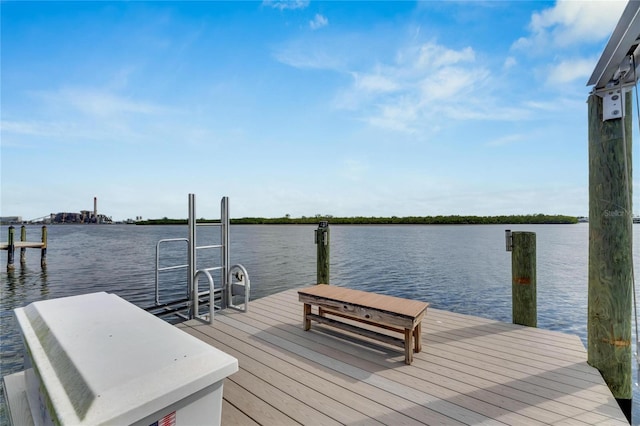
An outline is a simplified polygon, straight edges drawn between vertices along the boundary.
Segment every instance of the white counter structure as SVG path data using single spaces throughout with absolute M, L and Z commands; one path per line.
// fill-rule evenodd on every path
M 174 425 L 218 425 L 221 419 L 223 380 L 238 370 L 237 359 L 199 340 L 115 295 L 102 292 L 37 302 L 15 311 L 25 344 L 25 371 L 4 377 L 3 382 L 11 420 L 14 425 L 97 425 L 108 424 L 149 426 L 155 423 Z

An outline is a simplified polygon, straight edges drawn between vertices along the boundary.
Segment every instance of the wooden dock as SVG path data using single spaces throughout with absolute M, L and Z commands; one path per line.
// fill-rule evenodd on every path
M 31 242 L 21 241 L 17 241 L 13 244 L 15 249 L 28 248 L 38 248 L 43 249 L 41 248 L 46 247 L 46 243 L 40 242 Z M 8 250 L 10 246 L 6 243 L 0 243 L 0 250 Z
M 405 365 L 403 349 L 320 325 L 304 332 L 302 325 L 303 304 L 299 302 L 296 289 L 251 301 L 247 314 L 230 310 L 216 313 L 212 326 L 193 320 L 177 325 L 183 330 L 237 358 L 241 369 L 225 380 L 222 420 L 225 425 L 359 424 L 416 425 L 420 424 L 467 425 L 629 425 L 597 370 L 587 365 L 585 348 L 577 336 L 515 325 L 429 308 L 422 327 L 422 352 L 414 354 L 413 365 Z
M 8 240 L 6 244 L 0 242 L 0 250 L 5 250 L 8 252 L 7 257 L 7 270 L 11 271 L 15 269 L 14 263 L 15 257 L 15 250 L 20 248 L 20 262 L 23 266 L 26 262 L 26 248 L 37 248 L 41 249 L 41 267 L 46 267 L 47 241 L 47 227 L 42 225 L 42 236 L 40 242 L 31 242 L 27 241 L 27 236 L 26 227 L 23 225 L 21 229 L 20 241 L 15 241 L 15 226 L 9 226 L 8 231 Z

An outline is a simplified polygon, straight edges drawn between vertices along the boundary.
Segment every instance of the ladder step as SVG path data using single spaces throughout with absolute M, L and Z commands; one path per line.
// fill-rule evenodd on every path
M 188 267 L 188 264 L 183 264 L 185 265 L 179 265 L 166 267 L 158 268 L 157 271 L 162 272 L 160 271 L 165 271 L 184 268 Z

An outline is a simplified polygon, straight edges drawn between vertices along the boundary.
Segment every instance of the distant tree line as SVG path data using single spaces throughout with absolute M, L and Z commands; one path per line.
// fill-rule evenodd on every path
M 534 214 L 528 215 L 477 216 L 445 215 L 432 216 L 380 217 L 367 217 L 363 216 L 349 217 L 336 217 L 329 215 L 319 215 L 308 217 L 292 218 L 288 215 L 278 218 L 247 217 L 231 219 L 231 224 L 243 225 L 270 224 L 276 225 L 289 224 L 316 224 L 320 221 L 327 221 L 331 224 L 360 225 L 381 224 L 379 225 L 394 224 L 457 225 L 468 224 L 574 224 L 579 222 L 577 216 Z M 137 222 L 137 224 L 148 225 L 187 224 L 187 219 L 170 219 L 166 218 L 160 219 L 153 219 Z M 198 219 L 198 223 L 219 222 L 219 220 Z

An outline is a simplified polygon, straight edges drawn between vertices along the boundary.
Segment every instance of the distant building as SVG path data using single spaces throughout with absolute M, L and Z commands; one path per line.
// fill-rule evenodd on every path
M 93 210 L 81 210 L 79 213 L 75 212 L 67 212 L 51 213 L 50 215 L 27 221 L 28 223 L 55 224 L 109 224 L 113 223 L 111 217 L 97 213 L 97 197 L 94 197 L 93 202 Z M 0 217 L 0 224 L 19 224 L 24 223 L 21 216 L 8 216 L 6 217 Z
M 101 214 L 94 215 L 92 211 L 83 210 L 79 213 L 65 212 L 56 213 L 51 215 L 50 223 L 57 224 L 61 224 L 65 223 L 70 224 L 112 224 L 112 218 Z
M 50 223 L 60 224 L 65 223 L 102 224 L 112 224 L 112 218 L 102 214 L 98 214 L 97 209 L 97 197 L 94 197 L 93 202 L 93 210 L 81 210 L 80 213 L 70 213 L 66 212 L 51 214 L 50 219 Z
M 23 222 L 21 216 L 6 216 L 4 217 L 0 217 L 0 224 L 20 224 Z

